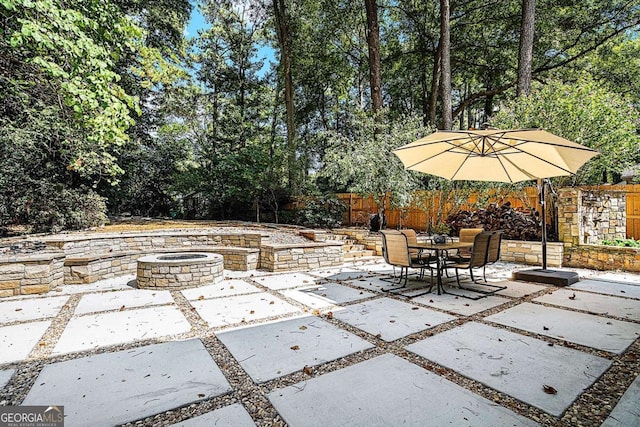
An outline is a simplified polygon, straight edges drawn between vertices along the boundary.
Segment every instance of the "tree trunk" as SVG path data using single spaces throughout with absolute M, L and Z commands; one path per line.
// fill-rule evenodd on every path
M 365 0 L 367 25 L 367 40 L 369 56 L 369 77 L 371 93 L 372 109 L 377 121 L 379 116 L 377 114 L 382 107 L 381 78 L 379 29 L 376 0 Z
M 429 106 L 428 120 L 434 127 L 436 123 L 437 111 L 437 106 L 438 92 L 440 84 L 441 66 L 441 55 L 442 45 L 439 41 L 434 57 L 434 61 L 432 74 L 431 89 L 428 102 Z
M 450 50 L 450 7 L 449 0 L 440 0 L 440 33 L 441 55 L 441 88 L 442 110 L 442 118 L 441 129 L 447 130 L 451 130 L 452 126 L 452 104 L 451 81 Z
M 518 71 L 517 92 L 517 96 L 528 96 L 531 88 L 532 72 L 532 62 L 534 35 L 535 9 L 536 0 L 523 0 L 522 7 L 522 17 L 519 48 Z
M 280 60 L 283 72 L 284 79 L 285 99 L 286 110 L 288 175 L 289 184 L 289 188 L 295 192 L 297 188 L 297 178 L 296 155 L 297 147 L 294 114 L 294 98 L 293 82 L 291 72 L 291 50 L 289 29 L 284 0 L 273 0 L 274 14 L 276 22 L 276 29 L 281 55 Z

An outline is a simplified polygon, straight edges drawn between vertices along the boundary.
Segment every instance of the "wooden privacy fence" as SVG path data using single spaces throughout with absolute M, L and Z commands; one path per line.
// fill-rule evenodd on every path
M 626 218 L 627 238 L 633 238 L 640 241 L 640 184 L 626 186 L 627 193 L 626 198 Z
M 386 198 L 385 214 L 388 228 L 412 228 L 417 230 L 426 231 L 431 227 L 443 222 L 449 215 L 461 209 L 473 210 L 480 208 L 486 208 L 491 202 L 501 205 L 510 201 L 512 207 L 517 208 L 529 209 L 533 208 L 540 210 L 537 187 L 527 187 L 521 191 L 506 193 L 495 192 L 487 195 L 454 190 L 450 191 L 422 191 L 416 193 L 413 204 L 405 208 L 390 208 L 389 197 Z M 371 215 L 378 213 L 378 207 L 372 196 L 365 197 L 351 193 L 341 193 L 336 196 L 348 207 L 343 216 L 343 225 L 348 226 L 368 226 Z
M 514 208 L 542 210 L 538 198 L 537 187 L 526 187 L 522 191 L 504 194 L 498 193 L 488 196 L 477 193 L 465 194 L 459 192 L 429 191 L 420 192 L 418 199 L 422 201 L 403 209 L 390 209 L 388 201 L 385 210 L 388 228 L 412 228 L 418 230 L 427 231 L 430 227 L 444 221 L 450 213 L 454 213 L 461 209 L 467 209 L 472 210 L 487 207 L 489 203 L 503 204 L 509 201 Z M 351 193 L 341 193 L 336 196 L 348 207 L 343 217 L 343 223 L 347 226 L 368 226 L 370 216 L 378 212 L 378 207 L 371 196 L 364 197 Z M 613 189 L 626 192 L 626 237 L 640 240 L 640 184 L 631 185 L 584 187 L 578 187 L 585 190 L 597 189 L 602 190 Z M 555 216 L 549 215 L 550 220 Z

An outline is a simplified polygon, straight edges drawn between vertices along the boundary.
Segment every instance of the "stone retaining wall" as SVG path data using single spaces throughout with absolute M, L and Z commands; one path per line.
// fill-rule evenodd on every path
M 64 276 L 63 270 L 64 254 L 57 251 L 57 253 L 49 253 L 29 255 L 23 255 L 0 258 L 0 297 L 4 297 L 20 295 L 45 293 L 63 284 Z
M 528 265 L 533 265 L 542 266 L 542 242 L 526 241 L 502 240 L 501 245 L 501 251 L 500 260 L 508 262 L 520 263 Z M 561 267 L 563 263 L 563 243 L 553 242 L 547 242 L 547 265 L 550 267 Z
M 260 267 L 269 271 L 277 272 L 282 271 L 297 271 L 305 269 L 311 269 L 341 265 L 344 261 L 344 256 L 342 248 L 342 243 L 334 242 L 326 242 L 322 243 L 314 243 L 290 245 L 284 244 L 276 244 L 262 245 L 260 253 Z
M 176 248 L 185 248 L 213 246 L 228 246 L 248 248 L 261 248 L 262 235 L 258 233 L 214 233 L 207 231 L 182 231 L 168 232 L 135 232 L 112 234 L 114 233 L 102 233 L 90 235 L 84 235 L 54 236 L 41 239 L 49 247 L 62 251 L 68 256 L 89 254 L 93 255 L 114 252 L 126 252 L 130 251 L 150 253 L 157 249 Z
M 564 263 L 567 266 L 579 268 L 586 268 L 600 270 L 620 270 L 634 272 L 640 272 L 640 248 L 633 248 L 619 247 L 600 245 L 582 245 L 575 247 L 565 248 Z

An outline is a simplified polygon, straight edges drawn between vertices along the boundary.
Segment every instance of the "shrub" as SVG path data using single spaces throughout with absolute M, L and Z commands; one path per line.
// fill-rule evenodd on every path
M 610 246 L 627 247 L 640 248 L 640 240 L 636 240 L 632 238 L 630 239 L 619 239 L 607 240 L 603 240 L 602 244 L 605 245 Z
M 58 185 L 44 184 L 38 188 L 30 195 L 24 214 L 27 223 L 33 232 L 58 232 L 64 230 L 76 230 L 104 224 L 107 220 L 105 199 L 93 191 L 86 189 L 65 189 Z
M 331 228 L 340 226 L 342 223 L 342 217 L 343 213 L 346 209 L 345 205 L 337 199 L 331 196 L 320 196 L 318 197 L 310 198 L 305 202 L 305 206 L 295 212 L 293 222 L 306 227 L 323 228 Z

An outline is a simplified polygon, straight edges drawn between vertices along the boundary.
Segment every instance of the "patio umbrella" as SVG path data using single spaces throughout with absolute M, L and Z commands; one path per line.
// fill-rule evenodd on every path
M 427 136 L 393 151 L 408 169 L 435 175 L 451 180 L 470 180 L 514 183 L 529 180 L 538 180 L 542 210 L 542 242 L 543 262 L 542 271 L 547 272 L 546 247 L 546 217 L 545 196 L 546 178 L 572 175 L 586 162 L 600 153 L 592 149 L 540 129 L 507 130 L 491 129 L 460 131 L 437 131 Z

